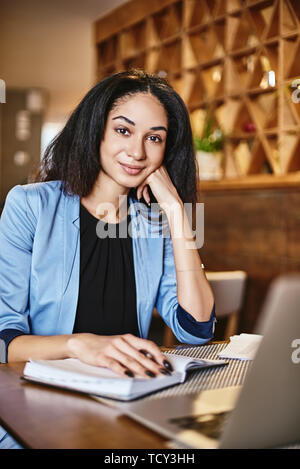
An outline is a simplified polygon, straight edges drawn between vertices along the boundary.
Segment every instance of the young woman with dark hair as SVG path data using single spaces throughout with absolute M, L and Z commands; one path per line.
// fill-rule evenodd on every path
M 119 73 L 106 78 L 90 90 L 72 114 L 64 128 L 49 146 L 45 153 L 37 179 L 41 181 L 61 180 L 65 190 L 84 198 L 91 192 L 102 166 L 99 157 L 99 148 L 104 136 L 108 115 L 117 103 L 138 93 L 149 94 L 157 98 L 167 115 L 168 125 L 168 130 L 164 147 L 164 164 L 181 199 L 185 202 L 196 202 L 197 192 L 197 179 L 191 130 L 188 112 L 183 101 L 164 79 L 137 70 Z
M 181 343 L 202 344 L 212 338 L 215 320 L 212 293 L 204 273 L 198 251 L 192 240 L 192 232 L 183 204 L 197 202 L 197 177 L 191 129 L 187 110 L 181 98 L 164 79 L 135 70 L 116 74 L 106 78 L 90 90 L 77 107 L 63 129 L 46 150 L 35 182 L 12 188 L 7 197 L 0 224 L 0 341 L 2 345 L 2 361 L 25 361 L 30 358 L 51 359 L 75 357 L 89 364 L 107 367 L 129 377 L 140 375 L 150 378 L 173 371 L 158 346 L 147 338 L 154 306 Z M 167 235 L 161 232 L 162 221 L 152 204 L 163 208 L 168 229 Z M 180 224 L 182 228 L 179 236 L 176 230 Z

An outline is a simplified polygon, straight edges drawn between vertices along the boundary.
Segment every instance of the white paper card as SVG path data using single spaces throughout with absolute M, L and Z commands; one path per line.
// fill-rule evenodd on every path
M 230 337 L 230 342 L 225 349 L 222 350 L 218 355 L 218 357 L 223 358 L 227 358 L 243 360 L 253 360 L 262 339 L 262 335 L 254 334 L 249 334 L 243 333 L 241 334 Z

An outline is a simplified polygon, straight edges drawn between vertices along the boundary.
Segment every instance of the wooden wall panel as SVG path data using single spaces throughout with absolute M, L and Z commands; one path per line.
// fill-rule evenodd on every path
M 239 329 L 244 332 L 253 332 L 268 288 L 272 280 L 277 276 L 286 272 L 300 272 L 300 188 L 291 190 L 256 190 L 250 191 L 202 192 L 200 199 L 205 205 L 205 224 L 204 247 L 199 251 L 207 270 L 245 270 L 248 275 L 248 280 L 244 305 L 240 320 Z
M 300 193 L 289 193 L 285 199 L 285 205 L 284 207 L 286 223 L 287 241 L 287 259 L 290 261 L 295 262 L 296 260 L 300 261 Z
M 98 43 L 106 39 L 110 36 L 117 33 L 124 28 L 128 28 L 139 21 L 143 20 L 146 16 L 150 15 L 174 2 L 174 0 L 151 0 L 151 2 L 138 0 L 132 0 L 122 5 L 98 20 L 95 24 L 94 41 Z

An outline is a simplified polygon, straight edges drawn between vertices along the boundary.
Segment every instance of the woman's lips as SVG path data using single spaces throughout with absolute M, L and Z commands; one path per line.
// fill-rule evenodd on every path
M 121 163 L 120 164 L 121 166 L 126 173 L 132 175 L 136 175 L 140 173 L 144 168 L 142 167 L 133 167 L 127 166 Z

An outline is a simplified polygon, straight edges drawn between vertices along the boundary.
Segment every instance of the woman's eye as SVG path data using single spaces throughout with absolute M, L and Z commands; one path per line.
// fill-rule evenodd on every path
M 128 129 L 124 128 L 118 128 L 117 127 L 116 132 L 123 135 L 129 135 L 129 133 Z
M 156 135 L 151 135 L 147 137 L 147 140 L 154 143 L 160 143 L 162 142 L 162 138 L 160 136 Z M 126 128 L 122 127 L 118 127 L 117 129 L 116 127 L 116 132 L 119 134 L 126 136 L 130 136 L 130 130 Z
M 154 142 L 155 143 L 161 143 L 162 141 L 161 137 L 153 135 L 148 137 L 150 141 Z

